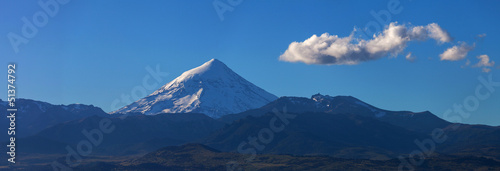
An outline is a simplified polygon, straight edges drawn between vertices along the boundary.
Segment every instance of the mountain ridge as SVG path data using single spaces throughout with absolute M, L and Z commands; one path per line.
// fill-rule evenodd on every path
M 442 119 L 427 111 L 422 112 L 400 111 L 391 111 L 378 108 L 356 98 L 351 96 L 335 96 L 323 95 L 319 94 L 312 95 L 311 98 L 302 97 L 286 96 L 281 97 L 276 100 L 265 105 L 260 108 L 254 109 L 239 113 L 226 115 L 218 119 L 219 120 L 226 123 L 230 123 L 236 120 L 242 119 L 248 116 L 252 116 L 256 117 L 261 116 L 274 110 L 282 111 L 286 107 L 287 111 L 292 113 L 313 112 L 322 112 L 334 114 L 354 114 L 372 118 L 398 126 L 411 130 L 423 133 L 429 133 L 435 128 L 443 128 L 451 124 L 451 123 Z
M 92 105 L 77 104 L 61 105 L 56 105 L 49 103 L 30 99 L 18 98 L 15 103 L 17 108 L 16 119 L 16 137 L 24 137 L 33 135 L 47 128 L 64 122 L 96 115 L 103 117 L 108 117 L 109 115 L 100 108 Z M 8 102 L 0 100 L 0 114 L 3 116 L 7 116 L 7 108 L 11 108 L 7 106 Z M 0 121 L 0 126 L 5 128 L 9 124 L 7 117 L 3 117 Z M 8 135 L 6 134 L 0 134 L 1 139 Z

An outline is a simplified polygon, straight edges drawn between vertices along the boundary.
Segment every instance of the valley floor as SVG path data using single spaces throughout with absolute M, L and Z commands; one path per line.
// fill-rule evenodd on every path
M 87 158 L 78 166 L 71 169 L 76 170 L 241 170 L 350 170 L 409 170 L 413 169 L 418 170 L 500 170 L 500 161 L 489 159 L 483 157 L 438 155 L 420 160 L 421 164 L 415 165 L 408 163 L 402 163 L 400 159 L 383 160 L 353 159 L 344 159 L 325 156 L 301 156 L 283 155 L 261 154 L 254 156 L 245 154 L 222 152 L 200 144 L 188 144 L 180 146 L 170 146 L 142 156 L 126 156 L 122 157 L 108 156 L 96 156 Z M 58 158 L 61 160 L 63 156 L 35 156 L 20 160 L 30 163 L 38 161 L 38 165 L 30 165 L 20 164 L 17 168 L 2 167 L 0 170 L 54 170 L 49 164 L 49 159 Z M 405 157 L 405 161 L 412 161 Z

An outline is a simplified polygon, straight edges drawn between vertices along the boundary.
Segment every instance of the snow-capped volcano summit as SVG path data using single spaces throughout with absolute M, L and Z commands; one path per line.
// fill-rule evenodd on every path
M 212 59 L 198 67 L 185 72 L 175 79 L 154 92 L 148 96 L 118 110 L 111 113 L 119 113 L 138 112 L 149 115 L 161 113 L 203 113 L 211 117 L 216 118 L 227 114 L 238 113 L 251 109 L 260 107 L 278 98 L 277 97 L 258 87 L 243 78 L 237 74 L 220 61 L 216 59 Z

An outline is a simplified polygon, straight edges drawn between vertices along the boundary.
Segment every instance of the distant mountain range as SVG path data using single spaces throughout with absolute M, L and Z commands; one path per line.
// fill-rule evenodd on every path
M 443 128 L 451 124 L 427 111 L 418 113 L 406 111 L 391 111 L 380 109 L 353 97 L 349 96 L 338 96 L 334 97 L 326 95 L 316 94 L 310 98 L 298 97 L 282 97 L 260 108 L 250 110 L 240 113 L 227 115 L 219 118 L 220 121 L 228 123 L 250 116 L 260 116 L 270 112 L 274 109 L 281 110 L 286 107 L 289 112 L 297 113 L 310 112 L 318 112 L 334 114 L 353 114 L 374 119 L 385 122 L 411 130 L 423 133 L 428 133 L 435 128 Z
M 260 108 L 246 111 L 238 114 L 225 115 L 217 120 L 230 124 L 213 134 L 204 141 L 205 144 L 219 150 L 236 152 L 240 143 L 248 141 L 248 136 L 257 136 L 260 130 L 269 127 L 270 121 L 276 115 L 273 110 L 283 113 L 283 109 L 295 116 L 283 131 L 275 135 L 273 141 L 257 152 L 268 154 L 320 155 L 328 155 L 338 157 L 349 158 L 384 159 L 392 158 L 409 153 L 417 147 L 415 140 L 421 141 L 430 137 L 433 130 L 437 128 L 442 129 L 447 138 L 445 142 L 437 145 L 436 153 L 486 156 L 500 159 L 500 127 L 481 125 L 454 124 L 443 120 L 428 112 L 389 111 L 380 109 L 353 97 L 347 96 L 339 96 L 333 97 L 326 95 L 315 94 L 311 98 L 293 97 L 282 97 Z
M 388 160 L 401 156 L 406 156 L 413 151 L 419 149 L 414 141 L 430 138 L 431 132 L 425 132 L 434 126 L 442 128 L 448 139 L 444 142 L 437 145 L 433 154 L 441 156 L 452 155 L 454 159 L 472 157 L 485 157 L 500 161 L 500 127 L 481 125 L 455 124 L 444 121 L 428 112 L 417 113 L 409 112 L 397 112 L 379 109 L 353 97 L 345 96 L 338 96 L 334 97 L 316 94 L 312 98 L 292 97 L 282 97 L 260 108 L 249 110 L 241 113 L 228 115 L 215 119 L 202 114 L 190 113 L 145 115 L 141 113 L 129 113 L 126 118 L 118 117 L 123 115 L 107 115 L 103 116 L 95 115 L 58 123 L 42 130 L 33 135 L 18 139 L 18 145 L 24 147 L 18 150 L 20 156 L 27 155 L 32 156 L 29 161 L 43 165 L 60 158 L 64 158 L 67 152 L 64 148 L 68 145 L 75 148 L 78 142 L 87 138 L 80 132 L 97 128 L 100 120 L 107 117 L 116 126 L 116 130 L 104 136 L 103 143 L 94 148 L 90 158 L 117 157 L 142 155 L 167 146 L 176 146 L 188 143 L 199 143 L 221 152 L 230 152 L 220 154 L 225 155 L 242 152 L 238 149 L 248 150 L 253 148 L 259 156 L 271 155 L 280 158 L 282 154 L 304 156 L 328 156 L 336 158 L 353 159 Z M 270 128 L 270 121 L 277 120 L 275 126 L 279 127 L 284 123 L 276 118 L 277 113 L 286 113 L 294 117 L 288 119 L 289 123 L 285 125 L 283 130 L 274 134 L 272 140 L 267 143 L 256 141 L 264 148 L 258 149 L 249 144 L 249 139 L 258 137 L 260 131 L 266 128 Z M 328 158 L 320 158 L 324 161 L 335 160 Z M 248 143 L 239 148 L 243 142 Z M 63 112 L 67 115 L 75 114 Z M 452 128 L 458 125 L 458 129 Z M 382 117 L 381 112 L 385 113 Z
M 204 168 L 222 169 L 229 160 L 241 161 L 246 155 L 238 152 L 257 154 L 256 159 L 249 163 L 243 163 L 242 168 L 280 169 L 295 168 L 311 169 L 315 166 L 326 169 L 337 167 L 349 169 L 348 165 L 359 162 L 357 169 L 369 168 L 394 169 L 398 156 L 407 156 L 412 152 L 421 148 L 415 142 L 431 138 L 434 129 L 441 129 L 447 140 L 437 143 L 428 163 L 421 168 L 433 169 L 441 164 L 447 164 L 448 169 L 485 167 L 498 169 L 500 158 L 500 127 L 451 123 L 440 118 L 429 112 L 391 111 L 378 108 L 351 96 L 333 96 L 316 94 L 309 97 L 283 97 L 277 98 L 239 76 L 218 60 L 211 60 L 201 66 L 186 72 L 150 95 L 108 115 L 96 106 L 79 104 L 65 105 L 54 105 L 43 102 L 25 99 L 18 99 L 16 125 L 19 133 L 16 137 L 18 145 L 19 167 L 33 170 L 34 164 L 42 169 L 55 160 L 63 162 L 67 153 L 66 146 L 76 148 L 78 143 L 88 138 L 81 132 L 98 128 L 103 119 L 109 120 L 116 129 L 102 137 L 102 143 L 93 148 L 92 153 L 86 157 L 98 162 L 86 162 L 78 169 L 85 170 L 111 169 L 124 170 L 142 170 L 138 168 L 185 170 Z M 0 100 L 0 114 L 6 115 L 7 103 Z M 8 120 L 4 117 L 0 123 L 0 127 L 8 127 Z M 7 138 L 4 134 L 0 134 L 0 142 L 7 143 Z M 6 146 L 0 146 L 0 150 L 5 151 Z
M 33 135 L 49 127 L 68 121 L 94 116 L 109 117 L 109 115 L 101 109 L 92 105 L 75 104 L 67 105 L 55 105 L 44 102 L 26 99 L 16 99 L 16 107 L 18 111 L 16 115 L 16 137 L 24 137 Z M 0 114 L 3 116 L 7 116 L 7 102 L 0 100 Z M 7 128 L 9 123 L 8 118 L 4 117 L 0 117 L 0 128 Z M 5 139 L 8 134 L 0 134 L 0 139 Z

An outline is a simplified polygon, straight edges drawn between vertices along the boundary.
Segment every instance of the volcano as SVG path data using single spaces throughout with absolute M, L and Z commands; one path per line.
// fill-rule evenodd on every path
M 248 81 L 233 71 L 222 62 L 216 59 L 212 59 L 202 65 L 185 72 L 181 75 L 146 97 L 111 113 L 127 113 L 131 112 L 152 115 L 162 113 L 202 113 L 214 118 L 218 118 L 225 115 L 242 112 L 251 109 L 259 108 L 268 103 L 277 99 L 277 97 Z

